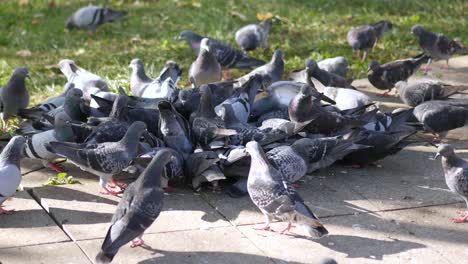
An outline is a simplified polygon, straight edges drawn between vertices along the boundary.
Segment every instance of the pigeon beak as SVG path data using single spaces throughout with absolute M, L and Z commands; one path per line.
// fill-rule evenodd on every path
M 437 152 L 433 158 L 433 160 L 436 160 L 441 156 L 439 152 Z

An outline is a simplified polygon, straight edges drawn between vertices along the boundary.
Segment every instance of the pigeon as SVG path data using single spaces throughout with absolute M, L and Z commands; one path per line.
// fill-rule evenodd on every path
M 420 46 L 424 53 L 430 57 L 428 63 L 428 67 L 433 60 L 446 60 L 446 65 L 448 69 L 449 66 L 449 60 L 453 55 L 458 54 L 468 54 L 468 48 L 464 47 L 462 44 L 447 37 L 442 34 L 429 31 L 425 29 L 420 25 L 416 25 L 412 27 L 411 32 L 413 34 L 417 37 Z
M 6 85 L 0 89 L 0 106 L 1 118 L 3 122 L 3 126 L 5 129 L 5 124 L 12 116 L 17 116 L 21 109 L 26 109 L 29 103 L 29 94 L 25 84 L 25 78 L 29 78 L 29 70 L 25 67 L 20 67 L 15 70 L 12 75 L 10 79 Z
M 144 122 L 137 121 L 130 126 L 122 139 L 117 142 L 107 142 L 99 144 L 82 144 L 59 142 L 51 142 L 45 146 L 47 150 L 65 158 L 79 167 L 83 170 L 90 172 L 100 177 L 100 185 L 106 193 L 115 195 L 119 193 L 107 188 L 107 182 L 112 175 L 120 172 L 129 166 L 131 162 L 138 154 L 140 137 L 146 132 L 146 126 Z
M 115 101 L 118 96 L 118 94 L 111 92 L 106 91 L 102 91 L 98 88 L 94 87 L 89 89 L 89 93 L 90 95 L 94 95 L 97 97 L 107 100 L 111 101 Z M 94 98 L 95 97 L 92 97 L 89 105 L 90 107 L 96 109 L 99 113 L 99 110 L 97 110 L 100 106 L 99 105 Z M 90 115 L 94 116 L 93 113 Z
M 186 159 L 193 151 L 193 146 L 191 140 L 192 136 L 190 127 L 188 121 L 177 112 L 174 107 L 170 102 L 166 101 L 162 101 L 158 103 L 159 117 L 159 125 L 160 137 L 164 142 L 167 146 L 179 152 Z
M 344 88 L 328 87 L 324 87 L 323 90 L 323 94 L 337 103 L 334 106 L 341 110 L 346 110 L 355 108 L 373 103 L 372 99 L 368 96 L 360 91 L 349 89 Z
M 248 69 L 266 64 L 264 61 L 248 57 L 248 56 L 241 51 L 233 48 L 226 44 L 211 38 L 209 38 L 208 45 L 211 53 L 215 56 L 220 65 L 224 68 L 228 68 Z M 189 30 L 185 30 L 180 33 L 178 40 L 183 40 L 187 41 L 196 55 L 198 56 L 201 46 L 201 39 L 205 38 Z
M 239 121 L 243 123 L 247 123 L 257 92 L 262 87 L 264 83 L 264 79 L 269 78 L 268 76 L 264 77 L 260 75 L 253 75 L 247 82 L 243 84 L 242 88 L 238 88 L 231 97 L 227 99 L 217 106 L 216 105 L 215 110 L 219 116 L 220 107 L 223 105 L 228 104 L 232 106 L 235 115 Z
M 402 101 L 409 106 L 414 107 L 426 101 L 435 100 L 443 100 L 448 98 L 453 95 L 461 93 L 463 91 L 468 90 L 468 86 L 464 85 L 452 85 L 441 82 L 435 81 L 421 81 L 410 85 L 405 81 L 400 81 L 395 84 L 395 88 L 397 89 L 399 96 Z
M 252 160 L 247 183 L 247 187 L 249 195 L 254 204 L 258 207 L 265 217 L 265 225 L 255 229 L 264 230 L 269 230 L 271 220 L 276 219 L 288 222 L 288 226 L 280 233 L 288 232 L 294 223 L 303 226 L 312 238 L 320 238 L 328 234 L 327 230 L 320 221 L 307 206 L 299 195 L 290 188 L 288 188 L 288 183 L 283 181 L 281 172 L 273 167 L 267 159 L 263 150 L 257 142 L 252 141 L 246 144 L 246 151 L 250 154 Z
M 20 184 L 22 177 L 20 169 L 20 165 L 21 153 L 23 146 L 26 141 L 24 137 L 20 136 L 13 136 L 10 140 L 6 146 L 5 146 L 0 155 L 0 214 L 12 214 L 15 210 L 8 210 L 3 207 L 3 203 L 10 197 L 14 195 L 17 189 Z
M 69 122 L 71 119 L 65 112 L 61 112 L 55 116 L 54 128 L 40 133 L 34 134 L 28 137 L 25 145 L 23 155 L 28 158 L 42 161 L 45 167 L 49 167 L 57 172 L 63 172 L 63 168 L 62 168 L 57 164 L 53 161 L 61 157 L 56 154 L 47 150 L 45 145 L 53 141 L 64 142 L 74 142 L 75 138 L 74 133 Z
M 360 61 L 363 62 L 367 58 L 368 50 L 374 47 L 381 38 L 383 37 L 384 33 L 392 29 L 393 26 L 391 22 L 386 20 L 383 20 L 376 23 L 360 27 L 354 28 L 349 31 L 347 35 L 347 41 L 354 51 L 358 51 L 358 57 L 360 57 L 360 53 L 363 49 L 364 53 Z
M 340 76 L 333 73 L 327 72 L 326 70 L 322 70 L 318 65 L 316 61 L 312 59 L 308 59 L 305 64 L 306 69 L 306 78 L 307 76 L 306 83 L 311 84 L 311 77 L 316 79 L 325 86 L 339 87 L 346 88 L 351 88 L 355 89 L 345 78 Z
M 297 123 L 303 123 L 312 120 L 318 116 L 318 112 L 323 112 L 326 110 L 321 110 L 320 99 L 324 98 L 328 98 L 332 103 L 336 103 L 331 99 L 324 96 L 315 89 L 316 88 L 307 84 L 303 84 L 301 88 L 299 93 L 291 100 L 288 107 L 289 117 L 290 120 Z
M 162 210 L 164 197 L 164 192 L 161 187 L 161 178 L 166 164 L 170 162 L 172 158 L 171 152 L 167 150 L 160 150 L 154 157 L 148 166 L 134 183 L 131 183 L 125 191 L 118 205 L 115 213 L 112 219 L 111 224 L 100 250 L 95 259 L 96 263 L 100 264 L 105 263 L 110 263 L 120 248 L 128 242 L 132 241 L 131 247 L 135 247 L 144 245 L 142 238 L 144 232 L 157 218 Z
M 177 63 L 173 61 L 168 61 L 158 77 L 150 83 L 144 86 L 140 90 L 140 96 L 144 98 L 161 98 L 166 99 L 172 102 L 177 98 L 178 90 L 176 85 L 179 80 L 182 73 Z
M 421 65 L 429 60 L 429 57 L 423 54 L 417 56 L 412 58 L 393 61 L 385 64 L 381 65 L 375 60 L 372 60 L 369 64 L 367 75 L 369 82 L 376 88 L 382 90 L 389 90 L 382 95 L 387 95 L 395 86 L 398 81 L 405 81 L 421 67 Z
M 133 95 L 137 96 L 141 96 L 142 92 L 143 92 L 143 88 L 150 84 L 153 80 L 154 79 L 152 79 L 146 75 L 143 63 L 140 59 L 136 58 L 130 62 L 129 66 L 132 70 L 131 76 L 130 79 L 130 88 Z
M 264 76 L 269 76 L 271 80 L 270 82 L 273 83 L 281 80 L 282 76 L 284 72 L 284 55 L 282 49 L 277 49 L 274 53 L 270 62 L 266 64 L 255 69 L 249 73 L 237 79 L 241 85 L 248 81 L 251 77 L 257 74 Z
M 222 77 L 221 66 L 218 62 L 214 54 L 210 50 L 209 46 L 207 44 L 209 40 L 205 38 L 201 40 L 200 47 L 200 51 L 197 58 L 191 65 L 189 71 L 189 77 L 190 81 L 194 87 L 199 87 L 200 85 L 220 81 Z
M 73 83 L 76 88 L 82 90 L 84 95 L 85 100 L 90 101 L 91 99 L 90 94 L 88 90 L 93 87 L 98 88 L 103 91 L 109 91 L 108 85 L 104 79 L 97 75 L 85 70 L 85 69 L 78 67 L 74 61 L 67 59 L 62 59 L 58 64 L 61 71 L 67 79 L 69 83 Z
M 344 78 L 346 78 L 349 67 L 349 63 L 347 59 L 345 57 L 339 56 L 338 57 L 330 58 L 319 61 L 317 64 L 319 68 L 340 76 Z
M 111 9 L 90 5 L 81 8 L 77 10 L 74 14 L 69 17 L 66 22 L 66 28 L 70 30 L 76 28 L 85 29 L 91 32 L 95 33 L 98 26 L 102 24 L 125 19 L 126 11 L 118 11 Z
M 417 120 L 422 124 L 425 131 L 432 133 L 437 137 L 433 141 L 438 141 L 446 136 L 447 132 L 450 130 L 465 126 L 467 124 L 468 116 L 468 104 L 458 102 L 448 101 L 433 100 L 422 103 L 414 108 L 413 113 Z
M 361 149 L 348 154 L 343 158 L 343 162 L 352 164 L 353 167 L 359 167 L 374 163 L 390 155 L 394 155 L 408 145 L 412 143 L 416 143 L 416 141 L 407 139 L 417 132 L 414 129 L 408 130 L 403 129 L 394 131 L 373 131 L 360 128 L 356 128 L 347 136 L 350 138 L 362 138 L 355 143 L 371 147 Z
M 268 48 L 268 34 L 270 29 L 272 25 L 272 20 L 264 21 L 257 24 L 251 24 L 243 27 L 236 31 L 235 38 L 236 42 L 241 49 L 246 52 L 254 50 L 257 48 Z
M 461 196 L 465 202 L 468 208 L 468 162 L 456 155 L 454 149 L 451 145 L 445 144 L 441 144 L 438 148 L 434 159 L 436 159 L 440 156 L 442 156 L 442 166 L 447 186 L 448 186 L 451 191 Z M 468 210 L 462 213 L 462 217 L 453 219 L 454 223 L 461 223 L 468 222 Z
M 349 63 L 347 59 L 341 56 L 338 57 L 330 58 L 318 62 L 317 64 L 319 68 L 328 72 L 345 78 L 349 68 Z M 294 81 L 303 83 L 307 83 L 307 69 L 302 69 L 300 70 L 295 70 L 288 76 Z

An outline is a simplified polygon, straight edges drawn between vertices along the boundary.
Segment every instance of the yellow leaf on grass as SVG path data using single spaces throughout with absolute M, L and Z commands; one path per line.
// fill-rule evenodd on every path
M 18 4 L 21 6 L 25 6 L 29 4 L 29 0 L 18 0 Z
M 257 13 L 256 16 L 258 20 L 263 21 L 270 19 L 274 16 L 273 15 L 271 12 L 266 12 L 268 13 Z

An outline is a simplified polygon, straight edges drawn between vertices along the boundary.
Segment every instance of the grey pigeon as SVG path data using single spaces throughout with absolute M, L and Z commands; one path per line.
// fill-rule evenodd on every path
M 251 51 L 257 48 L 268 48 L 268 34 L 270 29 L 272 25 L 272 20 L 264 21 L 257 24 L 251 24 L 243 27 L 236 31 L 235 38 L 236 42 L 242 50 L 247 51 Z
M 463 91 L 468 90 L 468 86 L 464 85 L 452 85 L 441 82 L 433 81 L 420 81 L 409 85 L 406 81 L 400 81 L 395 84 L 395 87 L 397 90 L 400 98 L 406 105 L 414 107 L 426 101 L 435 100 L 443 100 L 448 98 L 453 95 L 460 93 Z
M 191 141 L 192 133 L 188 121 L 177 112 L 172 104 L 167 101 L 162 101 L 158 104 L 159 116 L 159 129 L 161 137 L 167 146 L 179 152 L 185 159 L 193 152 L 193 146 Z
M 247 186 L 248 192 L 254 204 L 258 207 L 265 217 L 265 225 L 256 229 L 265 230 L 269 230 L 270 220 L 277 219 L 288 222 L 288 226 L 281 233 L 289 231 L 293 224 L 297 224 L 303 226 L 312 238 L 321 238 L 329 233 L 319 220 L 307 206 L 299 195 L 288 187 L 288 183 L 284 182 L 280 171 L 271 166 L 263 150 L 257 142 L 252 141 L 246 144 L 246 149 L 250 155 L 252 160 L 248 178 Z
M 266 76 L 270 77 L 272 83 L 276 82 L 281 80 L 284 72 L 284 55 L 282 49 L 277 49 L 274 53 L 270 62 L 253 70 L 249 73 L 237 79 L 241 85 L 248 81 L 251 77 L 258 74 L 262 76 Z
M 109 91 L 108 85 L 104 79 L 97 75 L 77 66 L 73 60 L 66 59 L 62 59 L 58 64 L 61 71 L 65 76 L 69 82 L 74 84 L 75 88 L 79 89 L 83 91 L 84 97 L 87 101 L 91 100 L 90 94 L 88 90 L 93 87 L 98 88 L 103 91 Z
M 201 188 L 203 183 L 209 182 L 213 191 L 217 191 L 220 189 L 219 182 L 221 180 L 225 180 L 226 178 L 220 166 L 221 159 L 217 153 L 213 151 L 209 150 L 204 150 L 196 149 L 188 158 L 185 163 L 186 171 L 191 178 L 192 186 L 195 191 L 199 191 Z
M 0 155 L 0 214 L 12 214 L 14 210 L 8 210 L 3 208 L 3 203 L 10 197 L 14 195 L 18 187 L 21 182 L 22 177 L 20 169 L 20 165 L 21 153 L 23 146 L 25 142 L 25 138 L 21 136 L 16 136 L 11 139 L 2 151 Z
M 50 151 L 67 158 L 67 160 L 73 163 L 85 171 L 90 172 L 100 177 L 100 185 L 107 193 L 114 194 L 119 193 L 108 189 L 107 182 L 113 175 L 118 173 L 129 166 L 131 162 L 138 154 L 140 137 L 146 132 L 146 126 L 144 122 L 137 121 L 132 124 L 122 139 L 117 142 L 107 142 L 99 144 L 82 144 L 59 142 L 51 142 L 45 147 Z
M 130 79 L 130 88 L 133 95 L 137 96 L 141 96 L 144 87 L 145 87 L 154 80 L 152 79 L 146 75 L 143 63 L 140 59 L 136 58 L 130 62 L 129 66 L 132 70 L 132 71 Z
M 97 27 L 102 24 L 125 19 L 124 16 L 128 13 L 125 11 L 117 11 L 112 9 L 89 5 L 79 9 L 72 15 L 67 19 L 66 24 L 67 29 L 71 29 L 78 28 L 85 29 L 91 32 L 96 32 Z
M 349 68 L 349 62 L 345 57 L 339 56 L 340 57 L 329 58 L 318 62 L 317 64 L 319 68 L 333 74 L 346 78 L 347 73 Z M 307 72 L 305 68 L 301 70 L 296 70 L 290 73 L 289 77 L 294 81 L 303 83 L 307 83 Z
M 413 34 L 418 38 L 419 46 L 423 49 L 424 53 L 430 57 L 428 65 L 434 60 L 446 60 L 447 69 L 449 65 L 449 60 L 453 55 L 458 54 L 468 54 L 468 48 L 464 47 L 461 43 L 453 40 L 447 37 L 442 34 L 429 31 L 425 29 L 420 25 L 416 25 L 412 27 L 411 32 Z
M 168 61 L 165 65 L 160 74 L 157 78 L 149 83 L 145 84 L 139 91 L 136 95 L 144 98 L 162 98 L 173 102 L 177 96 L 178 90 L 176 85 L 179 80 L 182 73 L 181 69 L 176 62 L 172 61 Z
M 392 29 L 392 22 L 385 20 L 383 20 L 376 23 L 360 27 L 354 28 L 349 31 L 347 35 L 347 40 L 350 46 L 352 47 L 353 51 L 358 51 L 358 57 L 360 57 L 360 53 L 363 49 L 364 53 L 361 59 L 361 62 L 367 58 L 368 50 L 372 48 L 376 45 L 378 40 L 382 38 L 384 33 Z
M 12 75 L 10 79 L 6 85 L 0 89 L 0 107 L 1 117 L 5 128 L 5 122 L 9 120 L 12 117 L 18 115 L 21 109 L 26 109 L 29 103 L 29 94 L 25 84 L 25 78 L 29 77 L 29 70 L 25 67 L 20 67 L 15 70 Z
M 209 38 L 208 45 L 212 53 L 216 58 L 220 65 L 224 68 L 229 68 L 248 69 L 266 64 L 264 61 L 249 57 L 241 51 L 233 48 L 226 44 L 216 40 Z M 178 39 L 187 41 L 196 55 L 198 55 L 201 47 L 201 39 L 205 38 L 189 30 L 185 30 L 180 33 Z
M 367 95 L 359 91 L 350 89 L 343 88 L 329 87 L 323 87 L 323 94 L 336 102 L 334 106 L 341 110 L 346 110 L 374 103 L 373 102 L 372 99 Z
M 141 246 L 145 244 L 142 238 L 144 231 L 149 228 L 159 215 L 163 206 L 164 192 L 161 187 L 161 179 L 165 166 L 172 158 L 171 152 L 166 150 L 161 150 L 155 156 L 151 162 L 135 182 L 129 185 L 118 205 L 105 239 L 95 260 L 97 264 L 110 263 L 120 248 L 128 242 L 132 241 L 132 247 Z
M 454 150 L 452 146 L 447 144 L 441 144 L 438 148 L 435 159 L 442 155 L 442 166 L 444 173 L 446 183 L 450 190 L 456 194 L 460 195 L 463 199 L 468 207 L 468 162 L 456 155 Z M 456 223 L 461 223 L 468 222 L 468 211 L 465 211 L 460 218 L 452 219 Z
M 311 84 L 311 79 L 312 77 L 316 79 L 325 86 L 339 87 L 346 88 L 353 88 L 348 80 L 343 77 L 327 71 L 320 68 L 315 60 L 311 59 L 308 59 L 305 64 L 306 76 L 307 78 L 306 83 Z
M 61 157 L 54 153 L 47 150 L 45 145 L 53 141 L 64 142 L 74 142 L 75 136 L 70 124 L 71 119 L 65 112 L 61 112 L 55 116 L 55 120 L 53 129 L 32 135 L 29 137 L 27 139 L 24 150 L 24 156 L 31 159 L 40 160 L 43 162 L 44 166 L 49 167 L 54 170 L 58 172 L 62 172 L 63 170 L 59 165 L 54 163 L 55 160 L 61 158 Z
M 189 77 L 190 81 L 194 87 L 199 87 L 200 85 L 220 81 L 222 77 L 221 66 L 212 52 L 210 52 L 210 49 L 207 44 L 208 40 L 209 39 L 205 38 L 201 40 L 200 47 L 200 51 L 195 61 L 191 65 L 189 71 Z
M 429 60 L 429 57 L 423 54 L 421 54 L 415 57 L 407 59 L 403 59 L 394 61 L 381 65 L 377 61 L 373 60 L 369 63 L 369 65 L 367 73 L 367 77 L 370 83 L 376 88 L 382 90 L 389 90 L 382 95 L 387 95 L 395 86 L 398 81 L 405 81 L 418 70 L 421 66 L 423 64 Z
M 436 136 L 435 141 L 439 140 L 445 137 L 448 131 L 465 126 L 468 120 L 468 104 L 458 102 L 448 101 L 433 100 L 422 103 L 414 108 L 413 113 L 417 120 L 422 124 L 425 131 L 433 133 Z

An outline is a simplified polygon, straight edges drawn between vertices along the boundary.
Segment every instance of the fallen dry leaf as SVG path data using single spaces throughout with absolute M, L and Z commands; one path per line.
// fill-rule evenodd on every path
M 263 21 L 270 19 L 273 17 L 273 14 L 269 12 L 265 13 L 257 13 L 256 16 L 258 20 Z
M 236 17 L 238 17 L 241 21 L 245 21 L 244 22 L 248 20 L 246 16 L 243 14 L 236 11 L 230 11 L 231 16 Z
M 31 22 L 31 24 L 36 25 L 41 23 L 40 20 L 36 19 L 33 19 Z
M 16 52 L 16 56 L 17 55 L 21 57 L 28 57 L 32 55 L 31 51 L 30 51 L 26 49 L 24 50 L 18 50 L 20 51 Z

